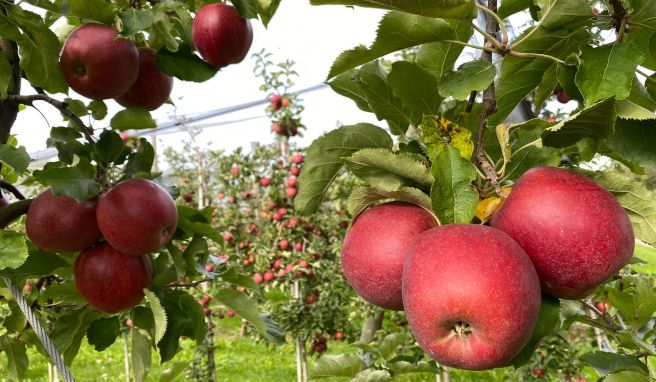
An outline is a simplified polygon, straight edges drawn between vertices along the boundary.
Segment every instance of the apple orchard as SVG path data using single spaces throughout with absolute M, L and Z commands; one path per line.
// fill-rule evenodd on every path
M 275 63 L 272 53 L 252 51 L 253 23 L 267 25 L 288 8 L 278 0 L 184 1 L 165 0 L 0 0 L 0 380 L 17 380 L 217 380 L 497 381 L 641 382 L 656 379 L 656 73 L 656 0 L 309 0 L 320 9 L 332 7 L 378 8 L 382 16 L 372 43 L 347 50 L 334 59 L 325 80 L 331 89 L 380 122 L 338 126 L 302 148 L 296 139 L 314 127 L 303 123 L 304 103 L 294 86 L 299 74 L 291 60 Z M 248 65 L 251 58 L 266 101 L 266 126 L 276 141 L 228 152 L 211 149 L 194 128 L 179 124 L 189 139 L 160 153 L 142 134 L 158 126 L 151 113 L 169 102 L 176 82 L 206 82 L 231 65 Z M 65 124 L 31 126 L 49 131 L 46 144 L 58 154 L 43 166 L 30 166 L 31 158 L 15 129 L 20 112 L 36 106 L 58 110 Z M 99 361 L 82 368 L 86 358 L 112 353 L 117 343 L 126 367 L 101 376 Z M 217 361 L 237 343 L 249 346 L 226 366 Z M 289 357 L 282 375 L 273 373 L 272 358 Z M 158 170 L 157 155 L 165 157 L 166 171 Z

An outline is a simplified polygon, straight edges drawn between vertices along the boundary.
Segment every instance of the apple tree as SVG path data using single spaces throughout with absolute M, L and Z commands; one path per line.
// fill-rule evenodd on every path
M 651 0 L 407 1 L 310 0 L 312 4 L 373 7 L 386 10 L 371 46 L 356 46 L 336 57 L 327 78 L 332 90 L 353 100 L 360 109 L 374 114 L 387 128 L 365 123 L 340 127 L 315 140 L 308 150 L 294 209 L 302 215 L 313 215 L 321 205 L 334 176 L 345 169 L 364 184 L 353 188 L 347 202 L 353 223 L 344 240 L 341 258 L 345 279 L 363 299 L 388 309 L 403 310 L 414 339 L 380 333 L 375 344 L 354 344 L 357 353 L 323 356 L 314 366 L 313 377 L 341 376 L 358 380 L 386 380 L 410 372 L 448 373 L 448 368 L 478 371 L 513 366 L 524 379 L 538 379 L 647 381 L 654 377 L 656 351 L 652 329 L 656 304 L 652 267 L 656 234 L 656 195 L 654 191 L 656 124 L 656 50 L 656 4 Z M 553 344 L 581 332 L 580 348 L 558 355 Z M 424 352 L 413 352 L 407 342 L 418 344 Z M 572 347 L 566 340 L 559 350 Z M 420 218 L 428 212 L 434 220 Z
M 124 132 L 157 127 L 150 113 L 168 101 L 175 80 L 202 82 L 214 77 L 221 68 L 244 60 L 253 39 L 251 20 L 259 20 L 266 25 L 274 15 L 280 1 L 235 0 L 230 3 L 203 1 L 78 1 L 15 1 L 0 1 L 0 242 L 0 273 L 8 289 L 0 289 L 0 350 L 8 360 L 1 370 L 12 380 L 22 380 L 29 363 L 25 350 L 32 347 L 54 362 L 65 381 L 73 380 L 66 366 L 72 363 L 85 337 L 99 352 L 108 347 L 129 327 L 134 380 L 145 380 L 154 350 L 162 363 L 175 358 L 181 336 L 201 342 L 206 336 L 205 313 L 189 290 L 215 277 L 229 284 L 244 284 L 244 278 L 226 260 L 211 254 L 209 248 L 222 248 L 225 238 L 212 226 L 213 206 L 192 207 L 176 202 L 180 189 L 154 169 L 155 150 L 148 140 Z M 18 114 L 27 107 L 56 107 L 64 122 L 43 123 L 49 131 L 47 145 L 57 151 L 56 159 L 37 169 L 29 169 L 30 156 L 12 131 Z M 255 301 L 233 289 L 217 292 L 213 297 L 243 315 L 265 337 L 277 333 L 277 326 L 265 314 L 260 314 Z M 109 117 L 108 104 L 113 98 L 121 107 L 120 111 Z M 221 268 L 221 272 L 206 271 L 206 263 Z

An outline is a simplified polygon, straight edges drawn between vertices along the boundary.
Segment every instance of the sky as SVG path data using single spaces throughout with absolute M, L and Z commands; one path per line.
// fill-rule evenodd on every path
M 184 82 L 176 79 L 171 97 L 176 106 L 166 105 L 152 113 L 158 123 L 170 121 L 172 114 L 184 115 L 204 112 L 264 99 L 267 95 L 258 89 L 262 81 L 253 75 L 255 60 L 250 55 L 263 49 L 273 54 L 272 61 L 279 62 L 290 59 L 298 63 L 295 67 L 299 75 L 294 91 L 323 83 L 334 59 L 343 51 L 360 44 L 369 45 L 374 39 L 378 21 L 385 12 L 379 10 L 338 6 L 310 6 L 307 1 L 283 1 L 267 30 L 259 21 L 253 20 L 254 40 L 249 55 L 242 63 L 226 67 L 210 80 L 203 83 Z M 362 122 L 376 123 L 383 126 L 372 114 L 361 112 L 350 100 L 335 93 L 328 87 L 301 96 L 305 110 L 302 116 L 304 124 L 308 127 L 304 138 L 295 138 L 299 145 L 309 145 L 313 139 L 341 124 L 352 124 Z M 270 131 L 270 122 L 265 116 L 265 104 L 252 108 L 203 121 L 203 125 L 256 117 L 261 117 L 244 122 L 227 124 L 206 128 L 199 137 L 199 141 L 211 144 L 210 148 L 231 151 L 238 147 L 250 147 L 251 142 L 258 141 L 264 143 L 272 142 L 276 139 Z M 64 124 L 57 110 L 44 103 L 36 103 L 39 111 L 29 108 L 19 113 L 13 132 L 31 154 L 45 149 L 50 126 L 56 126 Z M 165 146 L 179 147 L 181 140 L 189 138 L 186 132 L 158 136 L 158 151 Z M 122 108 L 112 100 L 106 100 L 111 115 Z M 95 123 L 94 128 L 107 127 L 110 117 Z M 28 83 L 23 83 L 23 94 L 31 90 Z M 62 100 L 66 96 L 56 93 L 55 98 Z M 70 90 L 71 97 L 81 97 Z

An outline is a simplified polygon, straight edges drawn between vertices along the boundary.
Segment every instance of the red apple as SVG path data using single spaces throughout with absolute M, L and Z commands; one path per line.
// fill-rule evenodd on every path
M 72 198 L 65 196 L 56 196 L 52 194 L 51 190 L 47 189 L 39 194 L 33 201 L 27 213 L 26 232 L 31 241 L 41 249 L 52 252 L 76 252 L 87 248 L 99 240 L 101 235 L 96 218 L 97 203 L 93 201 L 79 202 Z
M 285 132 L 284 129 L 283 125 L 277 122 L 274 122 L 271 127 L 271 131 L 279 135 L 284 135 Z
M 287 212 L 286 208 L 282 207 L 280 208 L 279 208 L 277 212 L 282 216 L 285 216 L 286 215 L 288 211 Z
M 271 107 L 274 111 L 278 111 L 282 106 L 283 98 L 279 95 L 276 94 L 271 97 L 271 103 L 270 101 Z
M 286 108 L 290 106 L 290 102 L 289 98 L 285 97 L 283 97 L 280 102 L 281 106 L 281 108 Z
M 104 237 L 116 250 L 129 255 L 140 255 L 155 251 L 168 243 L 171 239 L 176 230 L 178 217 L 177 208 L 172 198 L 164 188 L 156 183 L 149 180 L 134 178 L 120 183 L 101 196 L 98 203 L 97 215 L 98 225 Z
M 29 283 L 25 283 L 27 284 L 24 284 L 23 291 L 24 293 L 28 293 L 32 290 L 33 286 L 33 285 Z
M 306 304 L 313 304 L 316 300 L 316 296 L 312 294 L 311 294 L 306 297 Z
M 571 101 L 571 99 L 565 91 L 561 89 L 557 94 L 557 99 L 560 103 L 565 104 Z
M 309 267 L 309 263 L 305 260 L 301 260 L 298 265 L 299 265 L 299 267 L 303 268 L 307 268 Z
M 118 38 L 116 29 L 105 25 L 94 23 L 90 23 L 81 26 L 74 30 L 67 38 L 64 44 L 60 58 L 60 68 L 69 86 L 79 94 L 88 98 L 99 100 L 117 97 L 125 93 L 136 82 L 139 72 L 139 54 L 134 44 L 126 39 Z
M 240 173 L 240 168 L 238 166 L 235 166 L 231 167 L 231 174 L 234 176 L 238 176 Z
M 247 54 L 252 43 L 253 37 L 252 27 L 250 21 L 242 18 L 234 7 L 223 3 L 213 3 L 202 6 L 197 12 L 192 24 L 192 39 L 196 48 L 205 60 L 218 69 L 222 68 L 228 65 L 241 62 Z
M 293 162 L 294 163 L 298 165 L 303 163 L 304 159 L 304 158 L 303 154 L 298 153 L 294 155 L 292 160 Z
M 343 332 L 341 331 L 337 331 L 334 335 L 334 339 L 340 341 L 338 340 L 343 340 L 345 336 Z
M 272 219 L 275 221 L 281 221 L 282 219 L 282 215 L 277 212 L 272 215 Z
M 274 273 L 270 271 L 266 271 L 268 272 L 265 272 L 263 277 L 264 281 L 268 282 L 273 280 L 275 275 L 274 274 Z
M 139 256 L 127 256 L 106 243 L 103 243 L 82 252 L 75 261 L 74 272 L 75 285 L 82 296 L 91 306 L 103 312 L 114 313 L 137 305 L 144 298 L 143 289 L 148 286 L 152 278 L 152 269 L 149 257 L 145 255 Z
M 346 234 L 341 255 L 342 267 L 346 279 L 356 292 L 364 299 L 383 308 L 395 310 L 403 310 L 403 305 L 401 291 L 401 280 L 403 269 L 403 263 L 411 244 L 417 235 L 437 225 L 435 217 L 429 212 L 413 204 L 398 202 L 392 202 L 373 207 L 360 214 L 355 220 L 351 228 Z
M 172 90 L 173 84 L 173 78 L 161 71 L 156 62 L 155 51 L 146 47 L 138 47 L 139 57 L 139 74 L 134 84 L 124 93 L 115 99 L 117 103 L 127 108 L 143 108 L 151 111 L 157 109 L 168 100 Z
M 292 265 L 294 264 L 289 264 L 285 266 L 285 272 L 288 273 L 292 271 L 294 266 Z
M 228 310 L 226 313 L 227 316 L 229 317 L 233 317 L 235 316 L 235 312 L 232 310 Z
M 262 178 L 261 178 L 259 182 L 262 187 L 266 187 L 270 185 L 271 181 L 270 178 L 264 177 Z
M 297 188 L 289 187 L 286 190 L 286 194 L 289 198 L 293 198 L 297 195 L 298 191 L 298 189 Z
M 193 200 L 193 195 L 190 193 L 188 193 L 183 195 L 183 200 L 188 203 L 191 203 Z
M 543 378 L 545 374 L 544 370 L 540 368 L 534 368 L 532 371 L 532 373 L 534 377 L 540 379 L 538 378 Z
M 279 245 L 280 249 L 283 250 L 288 250 L 290 248 L 290 244 L 288 240 L 282 239 L 284 240 L 280 240 Z
M 625 211 L 612 195 L 592 180 L 564 169 L 545 167 L 537 167 L 526 172 L 515 184 L 512 191 L 502 207 L 493 217 L 492 226 L 502 230 L 518 242 L 531 258 L 537 270 L 544 292 L 553 296 L 566 299 L 580 299 L 585 297 L 609 277 L 623 267 L 633 255 L 635 239 L 631 223 Z
M 119 134 L 119 137 L 125 142 L 127 142 L 128 141 L 130 137 L 127 133 L 123 132 Z
M 205 264 L 204 268 L 206 272 L 210 273 L 214 271 L 214 265 L 212 264 Z
M 282 268 L 282 263 L 280 259 L 276 259 L 272 267 L 273 267 L 274 270 L 278 270 Z
M 263 282 L 263 278 L 262 274 L 258 273 L 255 273 L 253 277 L 253 281 L 257 284 L 261 284 Z
M 608 313 L 610 309 L 610 305 L 609 302 L 605 301 L 601 301 L 597 303 L 596 306 L 599 311 L 604 314 Z
M 403 304 L 410 327 L 418 343 L 430 356 L 442 365 L 469 370 L 482 370 L 507 366 L 529 340 L 536 325 L 541 303 L 541 294 L 539 280 L 531 260 L 520 246 L 501 230 L 481 225 L 453 224 L 431 229 L 417 237 L 408 252 L 403 271 Z
M 294 250 L 297 252 L 301 252 L 303 249 L 303 244 L 301 243 L 295 243 L 294 246 Z
M 234 235 L 232 233 L 228 232 L 226 234 L 225 232 L 223 236 L 225 241 L 230 242 L 234 241 Z
M 125 323 L 127 327 L 132 328 L 134 326 L 133 321 L 129 318 L 127 319 L 126 319 Z
M 300 168 L 296 166 L 291 166 L 290 170 L 290 174 L 294 176 L 299 176 L 300 174 Z
M 287 226 L 291 229 L 292 229 L 296 228 L 299 223 L 299 220 L 296 218 L 292 218 L 288 221 Z
M 287 179 L 287 186 L 292 188 L 296 188 L 297 186 L 297 179 L 295 177 L 291 177 Z

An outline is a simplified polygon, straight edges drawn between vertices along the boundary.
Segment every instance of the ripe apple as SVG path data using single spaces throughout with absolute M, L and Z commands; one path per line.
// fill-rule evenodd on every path
M 259 182 L 262 187 L 266 187 L 270 185 L 271 181 L 271 179 L 267 177 L 262 177 Z
M 297 218 L 293 218 L 288 221 L 287 226 L 291 229 L 292 229 L 296 228 L 299 223 L 299 220 Z
M 301 243 L 295 243 L 294 246 L 294 250 L 297 252 L 301 252 L 303 249 L 303 244 Z
M 230 242 L 234 241 L 234 235 L 232 233 L 228 232 L 226 234 L 225 232 L 223 236 L 225 241 Z
M 303 154 L 298 153 L 294 155 L 292 160 L 294 164 L 295 164 L 299 165 L 303 163 L 304 159 L 304 158 Z
M 284 239 L 282 240 L 280 240 L 279 245 L 280 249 L 283 250 L 288 250 L 290 248 L 290 244 L 288 240 Z
M 28 293 L 32 290 L 33 286 L 33 285 L 29 283 L 25 283 L 23 287 L 23 291 L 24 293 Z
M 532 371 L 532 375 L 536 378 L 543 378 L 545 374 L 544 370 L 540 368 L 534 368 Z
M 403 310 L 403 306 L 401 290 L 401 281 L 404 261 L 411 244 L 417 235 L 437 225 L 435 217 L 429 212 L 413 204 L 398 202 L 391 202 L 372 207 L 361 214 L 356 218 L 350 230 L 346 233 L 341 254 L 342 269 L 347 280 L 356 292 L 364 299 L 383 308 L 395 310 Z
M 313 304 L 316 300 L 316 296 L 312 294 L 311 294 L 306 297 L 306 304 Z
M 240 168 L 238 166 L 235 166 L 231 167 L 231 174 L 234 176 L 238 176 L 240 173 Z
M 343 340 L 345 336 L 343 332 L 341 331 L 336 331 L 334 335 L 334 339 L 340 341 L 338 340 Z
M 281 106 L 281 108 L 286 108 L 290 106 L 290 102 L 289 98 L 285 97 L 283 97 L 280 102 Z
M 26 232 L 31 241 L 41 249 L 52 252 L 77 252 L 89 247 L 102 237 L 96 219 L 97 202 L 92 200 L 81 202 L 66 196 L 54 196 L 50 189 L 46 189 L 34 199 L 27 213 Z
M 292 271 L 294 266 L 292 265 L 294 264 L 289 264 L 285 266 L 285 272 L 288 273 Z
M 418 236 L 408 252 L 403 271 L 403 304 L 410 327 L 418 343 L 430 356 L 442 365 L 469 370 L 482 370 L 506 366 L 515 357 L 530 338 L 537 321 L 541 300 L 539 279 L 531 260 L 520 246 L 502 231 L 482 225 L 452 224 L 431 229 Z
M 289 187 L 286 190 L 286 194 L 289 198 L 293 198 L 297 195 L 298 191 L 298 189 L 297 188 Z
M 271 107 L 274 111 L 278 111 L 282 106 L 283 98 L 279 95 L 276 94 L 271 97 L 271 103 L 270 101 Z
M 103 312 L 114 313 L 137 305 L 144 298 L 143 289 L 148 286 L 152 278 L 152 267 L 149 257 L 145 255 L 139 256 L 127 256 L 106 243 L 103 243 L 85 250 L 76 259 L 74 267 L 74 278 L 76 287 L 84 299 L 93 307 Z
M 282 263 L 281 259 L 276 259 L 272 267 L 274 270 L 278 270 L 282 268 Z
M 277 122 L 274 122 L 271 127 L 271 131 L 279 135 L 284 135 L 285 132 L 284 129 L 283 125 Z
M 132 328 L 134 326 L 133 321 L 129 318 L 127 319 L 126 319 L 125 323 L 127 327 Z
M 287 186 L 292 188 L 296 188 L 297 186 L 297 179 L 295 177 L 291 177 L 287 179 Z
M 309 263 L 305 260 L 301 260 L 298 265 L 300 266 L 298 267 L 305 268 L 309 268 Z
M 606 301 L 601 301 L 597 303 L 596 306 L 599 311 L 604 314 L 608 313 L 610 309 L 610 303 Z
M 125 142 L 127 142 L 130 138 L 130 137 L 127 133 L 123 132 L 119 134 L 119 137 Z
M 210 273 L 214 271 L 214 265 L 212 264 L 205 264 L 204 268 L 206 272 Z
M 275 221 L 281 221 L 282 219 L 282 215 L 277 212 L 272 215 L 272 219 Z
M 263 274 L 264 281 L 269 282 L 273 280 L 275 276 L 273 272 L 269 271 L 268 271 Z
M 172 90 L 173 84 L 173 78 L 161 71 L 156 62 L 155 51 L 150 48 L 144 47 L 138 48 L 139 56 L 139 73 L 137 78 L 133 85 L 124 93 L 115 99 L 117 103 L 127 108 L 141 108 L 152 111 L 157 109 L 168 100 Z
M 191 203 L 193 200 L 193 195 L 190 193 L 188 193 L 183 195 L 183 200 L 188 203 Z
M 253 277 L 253 281 L 257 284 L 261 284 L 263 282 L 263 278 L 262 274 L 258 273 L 255 273 Z
M 241 17 L 233 6 L 221 3 L 212 3 L 204 6 L 199 9 L 192 23 L 192 39 L 196 48 L 205 60 L 218 69 L 241 62 L 249 51 L 253 38 L 252 27 L 250 21 Z
M 592 180 L 564 169 L 545 167 L 538 167 L 530 170 L 518 179 L 505 203 L 492 219 L 492 226 L 502 230 L 518 242 L 531 258 L 535 266 L 545 293 L 564 299 L 580 299 L 586 296 L 605 280 L 624 266 L 633 255 L 635 240 L 632 227 L 627 214 L 611 194 Z
M 139 72 L 139 54 L 134 44 L 126 39 L 117 38 L 118 31 L 111 27 L 96 23 L 90 23 L 81 26 L 73 31 L 67 38 L 64 44 L 60 58 L 60 68 L 66 81 L 71 88 L 81 95 L 96 100 L 115 98 L 125 93 L 136 82 Z
M 285 209 L 287 208 L 282 207 L 280 208 L 279 208 L 277 212 L 282 216 L 284 216 L 289 212 Z
M 565 91 L 566 90 L 561 89 L 557 94 L 557 99 L 560 103 L 565 104 L 571 101 L 571 99 Z
M 104 237 L 116 250 L 129 255 L 140 255 L 155 251 L 170 241 L 176 230 L 178 217 L 177 208 L 172 198 L 165 189 L 156 183 L 149 180 L 133 178 L 122 182 L 100 196 L 96 213 L 99 227 Z
M 227 316 L 229 317 L 233 317 L 235 316 L 235 312 L 232 310 L 228 310 L 226 313 Z

